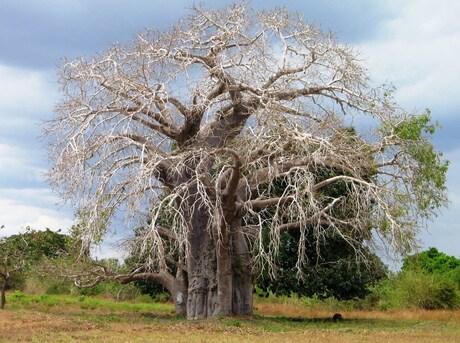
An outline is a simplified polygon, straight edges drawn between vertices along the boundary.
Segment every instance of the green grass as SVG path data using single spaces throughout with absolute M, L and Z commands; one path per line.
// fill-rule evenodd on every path
M 171 314 L 174 312 L 174 308 L 172 304 L 164 303 L 158 303 L 122 302 L 94 297 L 61 295 L 49 295 L 45 294 L 41 295 L 28 295 L 18 291 L 16 291 L 7 298 L 7 304 L 14 309 L 25 308 L 29 307 L 39 310 L 49 308 L 56 306 L 76 306 L 84 310 L 97 310 L 103 312 L 118 312 L 131 313 L 140 312 L 164 314 Z

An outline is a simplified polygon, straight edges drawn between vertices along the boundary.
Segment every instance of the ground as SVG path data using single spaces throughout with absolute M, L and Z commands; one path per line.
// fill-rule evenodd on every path
M 292 342 L 380 342 L 460 342 L 460 311 L 397 311 L 392 312 L 360 311 L 340 311 L 345 320 L 336 323 L 332 319 L 333 311 L 314 309 L 310 307 L 290 304 L 264 302 L 256 303 L 256 314 L 250 318 L 225 318 L 189 321 L 173 316 L 173 306 L 166 304 L 141 304 L 119 303 L 82 297 L 72 299 L 64 297 L 46 296 L 26 296 L 21 299 L 12 299 L 6 309 L 0 312 L 0 342 L 138 342 Z

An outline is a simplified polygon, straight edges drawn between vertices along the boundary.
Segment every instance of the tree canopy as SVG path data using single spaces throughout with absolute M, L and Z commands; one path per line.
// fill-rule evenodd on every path
M 402 268 L 403 270 L 414 269 L 420 268 L 428 272 L 435 272 L 443 274 L 448 273 L 457 268 L 460 268 L 460 259 L 446 254 L 433 247 L 426 250 L 409 256 L 404 259 Z
M 53 258 L 69 251 L 70 239 L 68 236 L 52 231 L 48 229 L 44 231 L 37 231 L 27 227 L 25 232 L 5 237 L 0 238 L 0 265 L 1 295 L 0 308 L 3 308 L 5 304 L 5 292 L 9 283 L 15 274 L 29 269 L 32 264 L 35 264 L 44 258 Z
M 301 16 L 283 9 L 254 12 L 244 2 L 217 11 L 195 6 L 191 14 L 166 31 L 152 29 L 138 35 L 136 41 L 129 45 L 116 44 L 92 58 L 65 60 L 59 71 L 62 99 L 56 109 L 56 116 L 44 127 L 53 164 L 48 177 L 63 198 L 72 202 L 78 212 L 85 214 L 85 228 L 80 232 L 84 246 L 99 242 L 119 214 L 126 217 L 124 232 L 134 232 L 134 228 L 150 223 L 142 235 L 132 235 L 127 241 L 148 257 L 124 278 L 125 282 L 146 279 L 161 283 L 175 298 L 177 312 L 190 318 L 252 313 L 252 278 L 255 273 L 266 271 L 274 276 L 282 232 L 298 231 L 297 269 L 305 266 L 306 237 L 321 243 L 333 234 L 339 236 L 352 247 L 362 243 L 354 238 L 380 239 L 397 251 L 410 251 L 419 227 L 446 202 L 445 176 L 448 164 L 433 147 L 430 138 L 436 128 L 427 112 L 421 115 L 403 110 L 393 100 L 391 86 L 373 87 L 363 66 L 359 52 L 305 21 Z M 164 227 L 158 220 L 164 211 L 171 213 L 171 225 Z M 325 190 L 336 184 L 347 191 L 329 195 Z M 281 181 L 285 187 L 280 195 L 272 185 Z M 264 244 L 264 228 L 269 228 L 268 244 Z M 327 176 L 324 169 L 335 171 Z M 269 210 L 270 216 L 260 215 Z
M 431 274 L 439 274 L 445 276 L 450 279 L 460 288 L 460 259 L 446 254 L 433 247 L 432 247 L 424 251 L 416 253 L 406 257 L 403 261 L 402 271 L 408 271 L 423 272 Z
M 370 287 L 387 276 L 387 269 L 379 257 L 369 251 L 365 246 L 353 247 L 337 236 L 327 237 L 321 244 L 319 255 L 316 248 L 314 237 L 307 237 L 305 250 L 307 263 L 302 267 L 300 276 L 296 267 L 299 238 L 299 232 L 284 232 L 281 237 L 281 241 L 277 274 L 277 279 L 272 279 L 266 273 L 256 279 L 256 285 L 264 291 L 269 291 L 276 295 L 294 296 L 315 296 L 321 299 L 331 297 L 341 300 L 347 300 L 355 298 L 364 298 L 370 291 Z M 358 249 L 364 257 L 358 258 L 354 248 Z

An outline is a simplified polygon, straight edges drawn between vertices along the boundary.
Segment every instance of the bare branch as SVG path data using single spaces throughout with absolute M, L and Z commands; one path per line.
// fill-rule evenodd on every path
M 235 285 L 243 282 L 249 293 L 238 299 L 250 299 L 251 276 L 266 267 L 274 277 L 282 232 L 298 230 L 300 234 L 297 267 L 300 271 L 305 263 L 307 231 L 312 230 L 317 247 L 330 231 L 354 247 L 359 237 L 370 241 L 378 232 L 395 250 L 406 251 L 413 246 L 417 231 L 447 200 L 445 186 L 446 164 L 430 143 L 429 134 L 434 130 L 426 116 L 418 117 L 401 109 L 393 100 L 391 87 L 370 87 L 366 69 L 362 66 L 359 52 L 283 9 L 252 13 L 244 2 L 221 10 L 208 10 L 196 6 L 192 15 L 183 19 L 168 32 L 148 30 L 131 45 L 115 45 L 92 59 L 67 60 L 59 72 L 63 98 L 56 111 L 56 117 L 47 123 L 45 134 L 53 167 L 47 175 L 63 199 L 70 200 L 78 212 L 85 215 L 81 237 L 87 246 L 102 239 L 110 227 L 111 219 L 126 218 L 126 229 L 146 228 L 135 237 L 124 237 L 145 259 L 142 271 L 117 277 L 124 282 L 146 278 L 169 284 L 168 266 L 176 266 L 183 275 L 175 279 L 188 292 L 189 304 L 201 303 L 204 309 L 188 315 L 193 318 L 209 314 L 227 314 L 243 305 L 227 301 L 240 291 Z M 114 276 L 101 267 L 88 271 L 86 283 Z M 237 272 L 236 260 L 244 262 Z

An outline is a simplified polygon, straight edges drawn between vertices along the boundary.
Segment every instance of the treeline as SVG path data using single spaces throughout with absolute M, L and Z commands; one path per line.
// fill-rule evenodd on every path
M 385 309 L 396 308 L 443 309 L 454 309 L 460 306 L 460 259 L 445 254 L 434 248 L 406 257 L 399 272 L 391 274 L 380 258 L 363 246 L 360 251 L 356 251 L 338 237 L 327 237 L 323 246 L 305 246 L 307 264 L 299 269 L 296 263 L 297 259 L 295 253 L 299 249 L 297 236 L 291 233 L 284 233 L 281 238 L 282 242 L 278 256 L 280 263 L 276 279 L 262 271 L 254 283 L 254 292 L 261 297 L 275 296 L 308 297 L 320 300 L 331 299 L 348 302 L 357 307 Z M 74 237 L 50 230 L 36 231 L 29 228 L 25 232 L 0 239 L 0 282 L 2 293 L 1 307 L 5 306 L 5 291 L 10 290 L 20 290 L 30 293 L 57 294 L 68 294 L 111 297 L 119 300 L 168 301 L 169 295 L 164 288 L 148 280 L 138 280 L 129 284 L 124 284 L 106 277 L 94 278 L 94 271 L 86 284 L 73 282 L 72 275 L 75 265 L 88 266 L 95 266 L 109 275 L 129 274 L 138 262 L 138 257 L 133 253 L 123 262 L 113 259 L 95 261 L 88 255 L 82 257 L 77 241 Z M 80 281 L 88 269 L 80 267 Z

